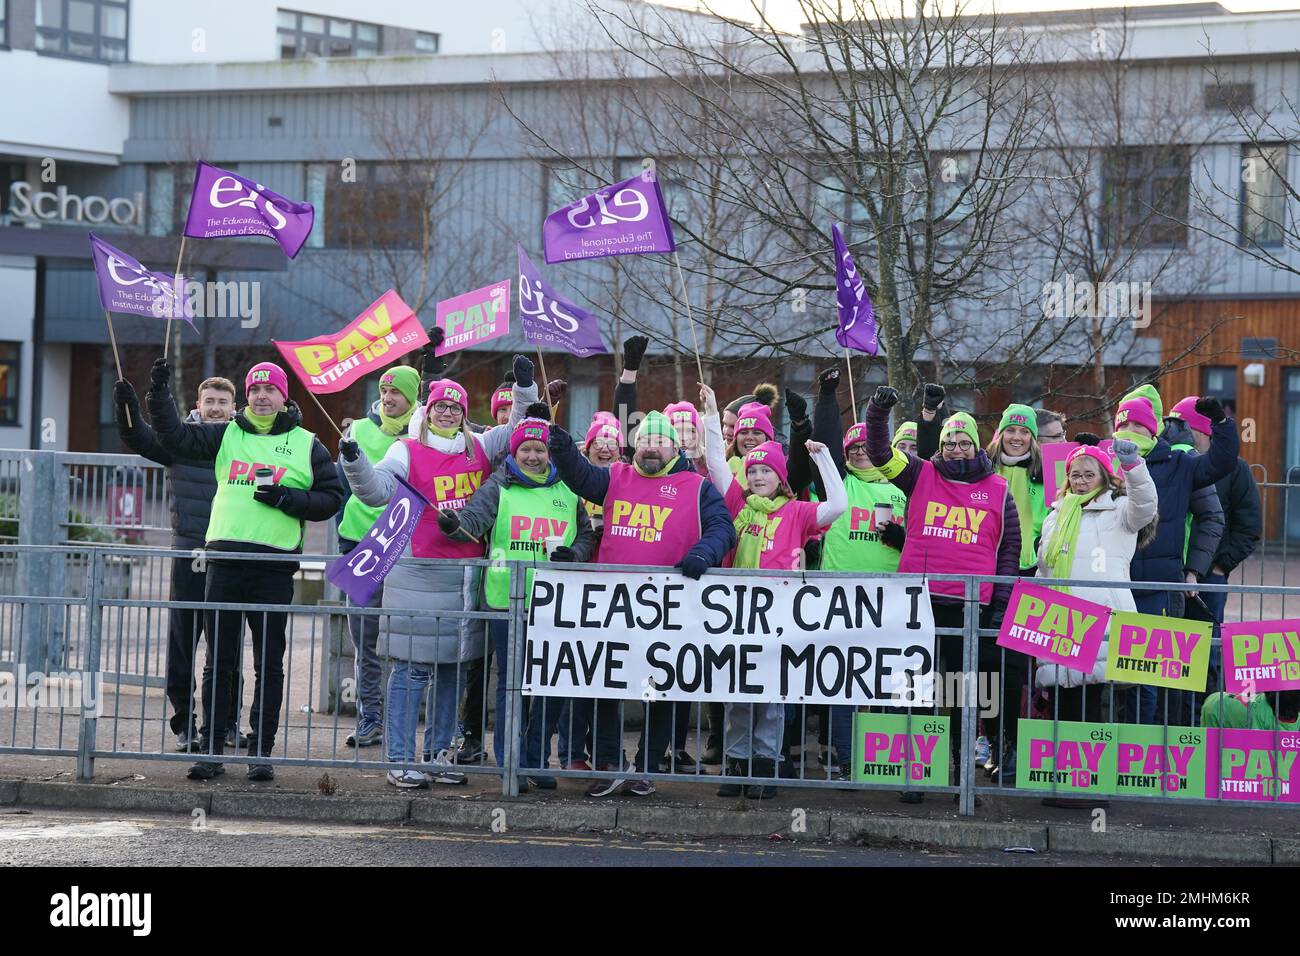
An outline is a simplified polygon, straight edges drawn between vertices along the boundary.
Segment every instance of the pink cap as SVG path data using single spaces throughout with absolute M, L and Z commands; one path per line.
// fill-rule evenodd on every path
M 1110 460 L 1097 446 L 1081 445 L 1070 453 L 1066 461 L 1066 470 L 1067 474 L 1070 466 L 1075 460 L 1081 457 L 1090 457 L 1100 464 L 1103 473 L 1114 477 L 1115 473 Z
M 1144 399 L 1133 399 L 1120 405 L 1115 417 L 1114 424 L 1115 431 L 1122 430 L 1126 425 L 1135 424 L 1146 427 L 1150 432 L 1152 436 L 1158 435 L 1160 430 L 1159 424 L 1156 419 L 1150 402 Z
M 748 453 L 744 459 L 744 466 L 747 473 L 750 466 L 757 464 L 765 465 L 775 471 L 783 484 L 788 484 L 788 468 L 785 456 L 779 443 L 772 441 L 767 441 L 758 446 Z
M 498 410 L 504 407 L 511 407 L 513 404 L 513 388 L 509 385 L 504 385 L 494 391 L 492 398 L 490 408 L 491 414 L 495 419 Z
M 757 402 L 752 402 L 741 407 L 738 412 L 733 434 L 745 430 L 760 430 L 770 442 L 775 434 L 770 415 L 770 410 L 767 406 Z
M 255 365 L 248 371 L 245 381 L 245 387 L 246 393 L 254 384 L 263 383 L 269 384 L 278 390 L 284 398 L 288 400 L 288 381 L 286 372 L 279 366 L 270 362 L 263 362 Z
M 700 421 L 698 412 L 694 405 L 686 401 L 681 401 L 667 405 L 662 412 L 674 426 L 678 426 L 684 421 L 690 423 L 699 433 L 700 429 Z
M 463 414 L 467 416 L 468 412 L 467 392 L 460 384 L 450 379 L 439 379 L 430 383 L 429 394 L 425 404 L 425 411 L 426 417 L 434 404 L 440 401 L 453 402 L 461 406 Z
M 856 423 L 845 433 L 843 441 L 843 447 L 846 451 L 851 445 L 866 442 L 866 427 L 865 423 Z
M 588 447 L 596 438 L 613 439 L 621 449 L 624 443 L 622 432 L 617 423 L 597 417 L 587 431 L 585 438 L 585 443 Z
M 1207 436 L 1212 435 L 1212 424 L 1208 417 L 1197 412 L 1194 408 L 1200 396 L 1188 396 L 1179 401 L 1170 411 L 1167 417 L 1181 419 L 1193 430 Z
M 539 441 L 546 445 L 549 439 L 549 422 L 539 418 L 523 418 L 512 432 L 509 441 L 509 455 L 515 456 L 520 445 L 527 441 L 534 440 Z

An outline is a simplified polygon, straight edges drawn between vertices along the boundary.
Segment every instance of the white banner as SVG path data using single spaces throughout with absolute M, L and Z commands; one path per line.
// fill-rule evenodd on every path
M 932 706 L 936 663 L 934 626 L 928 590 L 922 578 L 824 579 L 705 576 L 697 582 L 675 573 L 583 572 L 540 566 L 536 571 L 528 623 L 523 693 L 532 695 L 679 701 L 694 700 L 861 705 Z

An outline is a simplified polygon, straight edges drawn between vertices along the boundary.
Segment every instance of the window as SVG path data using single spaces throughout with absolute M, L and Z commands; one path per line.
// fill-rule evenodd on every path
M 297 59 L 315 57 L 352 57 L 373 56 L 379 53 L 379 26 L 372 24 L 279 9 L 277 13 L 277 34 L 279 39 L 281 59 Z
M 38 52 L 104 62 L 123 62 L 127 59 L 128 15 L 128 0 L 37 0 L 35 46 Z
M 325 187 L 325 246 L 339 248 L 392 248 L 423 249 L 430 208 L 433 168 L 424 164 L 403 162 L 358 164 L 355 182 L 342 182 L 336 177 L 328 177 Z
M 22 342 L 0 342 L 0 426 L 15 426 L 19 424 L 19 407 Z
M 8 45 L 7 24 L 7 0 L 0 0 L 0 47 Z
M 1013 403 L 1025 404 L 1036 409 L 1043 407 L 1043 375 L 1041 371 L 1033 370 L 1027 370 L 1022 368 L 1011 385 L 1011 395 Z
M 1287 169 L 1288 147 L 1284 144 L 1247 145 L 1243 148 L 1241 169 L 1242 189 L 1241 222 L 1242 243 L 1264 246 L 1281 246 L 1283 242 L 1283 223 L 1286 213 L 1287 194 L 1284 183 Z
M 1103 206 L 1103 242 L 1108 246 L 1142 247 L 1153 246 L 1182 246 L 1186 245 L 1189 201 L 1189 150 L 1183 146 L 1129 147 L 1111 150 L 1106 157 L 1104 165 Z
M 1229 416 L 1235 417 L 1237 370 L 1236 366 L 1205 366 L 1202 372 L 1202 397 L 1214 397 L 1220 400 Z
M 1286 369 L 1285 374 L 1285 422 L 1283 471 L 1282 480 L 1289 484 L 1300 484 L 1300 369 Z M 1286 535 L 1292 542 L 1300 540 L 1300 494 L 1286 494 Z
M 1254 102 L 1254 84 L 1248 82 L 1205 85 L 1203 93 L 1206 111 L 1225 112 L 1238 112 L 1251 108 Z
M 423 53 L 435 53 L 439 52 L 440 44 L 440 35 L 431 33 L 417 32 L 415 39 L 415 51 Z

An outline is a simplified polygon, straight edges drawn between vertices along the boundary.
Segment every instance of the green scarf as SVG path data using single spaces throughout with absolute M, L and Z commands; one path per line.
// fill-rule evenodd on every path
M 1021 543 L 1019 565 L 1021 569 L 1032 567 L 1036 564 L 1034 541 L 1034 520 L 1029 488 L 1030 481 L 1028 468 L 1017 465 L 998 464 L 995 468 L 995 473 L 1001 476 L 1007 481 L 1009 489 L 1015 503 L 1021 531 Z
M 400 415 L 395 417 L 386 416 L 381 409 L 379 413 L 381 432 L 386 435 L 393 436 L 404 433 L 414 410 L 413 405 Z
M 866 469 L 859 469 L 846 463 L 846 468 L 847 472 L 862 481 L 869 483 L 877 483 L 889 481 L 879 469 L 873 466 Z
M 783 496 L 768 498 L 755 494 L 749 494 L 746 499 L 746 504 L 734 519 L 734 525 L 739 538 L 732 567 L 741 568 L 759 568 L 761 556 L 766 538 L 766 528 L 769 516 L 785 505 L 790 499 Z M 751 524 L 758 524 L 759 534 L 746 533 Z
M 653 473 L 645 472 L 634 460 L 633 465 L 638 474 L 643 477 L 652 478 L 662 477 L 668 474 L 676 464 L 681 455 L 676 455 L 660 470 Z
M 1140 455 L 1145 458 L 1153 448 L 1156 442 L 1156 438 L 1142 435 L 1128 430 L 1122 430 L 1114 433 L 1114 438 L 1131 441 L 1137 445 Z
M 1057 507 L 1057 519 L 1045 551 L 1050 578 L 1070 578 L 1080 526 L 1083 506 L 1097 497 L 1105 488 L 1104 484 L 1085 495 L 1068 492 Z M 1065 586 L 1055 588 L 1065 594 L 1071 590 Z
M 446 439 L 453 439 L 461 429 L 459 425 L 451 428 L 443 428 L 435 425 L 431 422 L 426 422 L 427 426 L 431 433 L 439 437 Z M 467 440 L 467 448 L 468 446 L 468 438 Z
M 244 417 L 254 428 L 258 434 L 269 434 L 270 431 L 279 413 L 275 413 L 268 416 L 259 415 L 246 408 L 244 412 Z

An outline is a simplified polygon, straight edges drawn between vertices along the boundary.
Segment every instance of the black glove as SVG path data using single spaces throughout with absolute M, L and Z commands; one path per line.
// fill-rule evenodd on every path
M 792 422 L 795 421 L 802 421 L 806 419 L 808 410 L 806 400 L 796 392 L 786 389 L 785 394 L 785 403 Z
M 549 561 L 554 562 L 574 562 L 577 560 L 574 551 L 569 546 L 559 546 L 550 553 Z
M 550 407 L 544 402 L 535 402 L 526 407 L 525 413 L 526 417 L 533 418 L 539 418 L 550 422 Z
M 532 385 L 534 381 L 534 367 L 532 362 L 525 356 L 517 354 L 513 357 L 513 370 L 516 384 L 522 387 L 527 387 Z
M 878 407 L 885 409 L 891 408 L 898 403 L 898 394 L 896 389 L 887 385 L 883 385 L 878 387 L 872 400 Z
M 547 395 L 551 405 L 558 405 L 567 393 L 567 382 L 558 379 L 550 381 L 547 385 Z
M 1090 432 L 1080 432 L 1075 436 L 1075 441 L 1082 445 L 1095 446 L 1099 445 L 1101 438 L 1097 435 Z
M 553 461 L 557 461 L 573 447 L 573 437 L 564 429 L 557 425 L 552 425 L 549 431 L 548 448 Z
M 623 369 L 630 371 L 638 371 L 649 342 L 648 336 L 631 336 L 623 342 Z
M 924 410 L 935 411 L 944 402 L 946 395 L 945 389 L 940 385 L 933 383 L 926 383 L 924 387 L 923 406 Z
M 819 394 L 832 394 L 837 391 L 840 379 L 840 369 L 836 366 L 821 372 L 818 376 Z
M 1202 397 L 1197 399 L 1194 407 L 1197 413 L 1203 415 L 1210 420 L 1212 424 L 1217 424 L 1225 420 L 1226 414 L 1222 404 L 1219 399 L 1212 397 Z
M 114 396 L 116 403 L 120 406 L 130 409 L 138 408 L 139 402 L 135 391 L 132 385 L 128 382 L 124 380 L 118 380 L 114 385 Z
M 256 488 L 252 499 L 259 502 L 278 509 L 292 497 L 288 489 L 278 484 L 272 484 Z
M 450 509 L 437 511 L 437 522 L 441 530 L 449 537 L 453 536 L 460 528 L 460 521 L 458 515 Z
M 903 524 L 895 521 L 891 521 L 883 526 L 880 531 L 880 541 L 887 546 L 901 552 L 906 539 L 906 532 Z
M 445 330 L 434 325 L 427 330 L 427 335 L 430 341 L 421 349 L 424 353 L 431 354 L 442 345 L 445 339 Z
M 709 567 L 708 561 L 692 552 L 687 554 L 675 567 L 685 576 L 693 580 L 698 580 Z
M 442 377 L 449 365 L 446 356 L 436 356 L 436 349 L 441 346 L 445 338 L 445 331 L 435 326 L 430 328 L 426 331 L 430 340 L 421 350 L 422 359 L 421 370 L 425 378 L 433 376 Z
M 168 387 L 172 377 L 172 368 L 166 359 L 159 358 L 154 361 L 150 373 L 151 388 L 155 390 L 162 390 Z
M 340 440 L 339 450 L 345 461 L 353 462 L 358 460 L 360 455 L 360 450 L 359 445 L 355 440 L 349 439 Z

